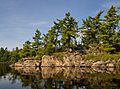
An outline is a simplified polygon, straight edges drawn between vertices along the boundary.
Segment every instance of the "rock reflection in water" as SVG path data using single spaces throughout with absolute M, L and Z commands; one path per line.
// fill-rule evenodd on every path
M 26 75 L 37 74 L 41 73 L 43 78 L 51 78 L 59 75 L 60 76 L 61 76 L 67 79 L 67 78 L 70 79 L 82 78 L 80 77 L 87 73 L 91 74 L 96 73 L 105 73 L 112 74 L 110 73 L 114 74 L 118 73 L 119 75 L 119 72 L 120 74 L 119 69 L 111 68 L 101 69 L 103 68 L 86 68 L 72 67 L 43 67 L 39 68 L 31 67 L 15 67 L 12 69 L 16 70 L 23 75 Z
M 44 67 L 40 70 L 42 70 L 42 77 L 45 78 L 54 78 L 52 77 L 59 78 L 72 79 L 79 79 L 84 76 L 82 75 L 85 73 L 92 73 L 93 71 L 93 70 L 89 68 L 87 69 L 88 68 L 83 68 L 83 69 L 76 67 L 78 68 L 66 67 L 53 67 L 55 68 L 48 67 Z
M 111 68 L 109 69 L 105 69 L 93 68 L 95 69 L 87 68 L 80 68 L 74 67 L 76 68 L 68 67 L 53 67 L 55 68 L 49 67 L 41 67 L 43 68 L 38 69 L 40 68 L 34 69 L 36 68 L 14 68 L 21 74 L 19 75 L 22 83 L 26 86 L 31 86 L 32 89 L 102 89 L 119 89 L 120 87 L 120 70 L 118 69 Z

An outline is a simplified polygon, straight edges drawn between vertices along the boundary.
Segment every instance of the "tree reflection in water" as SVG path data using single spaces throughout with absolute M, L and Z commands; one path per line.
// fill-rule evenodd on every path
M 3 79 L 3 77 L 9 81 L 13 84 L 17 82 L 18 80 L 22 84 L 22 88 L 19 89 L 26 89 L 24 88 L 31 89 L 120 89 L 120 70 L 118 69 L 106 69 L 106 70 L 83 68 L 85 69 L 77 68 L 69 68 L 71 67 L 66 68 L 56 67 L 57 68 L 44 67 L 40 69 L 24 68 L 17 68 L 13 69 L 9 68 L 9 66 L 4 64 L 0 64 L 0 82 L 2 77 Z

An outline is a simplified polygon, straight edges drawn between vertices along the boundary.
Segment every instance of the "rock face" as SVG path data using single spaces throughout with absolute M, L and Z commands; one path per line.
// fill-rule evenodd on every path
M 68 56 L 63 57 L 63 60 L 57 59 L 56 57 L 52 56 L 45 55 L 42 57 L 42 63 L 41 66 L 79 66 L 80 63 L 80 60 L 79 59 L 76 59 L 74 58 L 74 56 L 72 55 L 68 57 Z M 74 60 L 75 59 L 75 60 Z
M 59 60 L 53 56 L 49 56 L 45 55 L 42 57 L 42 62 L 41 66 L 62 66 L 63 64 L 64 63 L 60 60 Z
M 69 56 L 65 56 L 64 55 L 63 60 L 61 60 L 53 56 L 44 55 L 42 58 L 42 62 L 41 66 L 79 66 L 80 64 L 80 58 L 79 60 L 80 56 L 77 60 L 75 57 L 76 56 L 71 55 Z
M 118 60 L 105 60 L 107 61 L 99 60 L 100 61 L 87 60 L 83 59 L 80 54 L 68 53 L 65 54 L 64 52 L 62 59 L 57 58 L 59 57 L 54 56 L 44 55 L 42 58 L 42 60 L 37 60 L 30 58 L 24 58 L 14 64 L 10 65 L 12 66 L 19 67 L 41 67 L 39 66 L 44 67 L 44 66 L 49 67 L 58 67 L 56 66 L 65 67 L 70 67 L 68 66 L 73 67 L 90 67 L 95 68 L 93 67 L 105 68 L 109 68 L 120 67 L 120 59 Z
M 53 56 L 44 55 L 42 58 L 42 61 L 41 66 L 52 66 L 50 67 L 59 66 L 67 67 L 65 66 L 79 67 L 90 67 L 94 68 L 95 67 L 108 68 L 108 67 L 111 68 L 116 67 L 116 63 L 115 60 L 111 60 L 103 61 L 99 60 L 101 61 L 86 60 L 83 60 L 80 55 L 70 54 L 69 55 L 67 54 L 65 55 L 64 56 L 62 60 L 61 60 Z
M 31 58 L 24 58 L 22 59 L 14 64 L 13 64 L 9 66 L 20 67 L 35 67 L 40 66 L 41 61 L 40 60 L 36 60 Z

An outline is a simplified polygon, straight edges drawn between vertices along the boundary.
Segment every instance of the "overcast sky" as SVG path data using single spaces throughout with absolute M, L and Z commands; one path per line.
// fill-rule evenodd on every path
M 120 6 L 120 0 L 0 0 L 0 47 L 7 47 L 11 50 L 13 48 L 18 47 L 22 47 L 22 45 L 25 41 L 30 40 L 32 40 L 32 38 L 34 34 L 36 29 L 39 29 L 42 33 L 46 33 L 50 28 L 53 24 L 53 21 L 56 21 L 56 19 L 62 19 L 64 16 L 66 12 L 70 12 L 73 17 L 78 21 L 79 21 L 79 27 L 82 23 L 82 19 L 83 19 L 89 16 L 95 16 L 95 14 L 101 10 L 107 10 L 111 5 Z

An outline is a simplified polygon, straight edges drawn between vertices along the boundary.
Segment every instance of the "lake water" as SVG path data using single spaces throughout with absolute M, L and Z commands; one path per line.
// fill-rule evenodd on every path
M 16 68 L 12 69 L 6 64 L 0 64 L 0 89 L 120 89 L 120 69 L 115 69 L 111 68 L 107 69 L 98 69 L 82 68 L 78 68 L 66 67 L 68 68 L 61 67 L 49 68 L 51 67 L 34 68 Z

